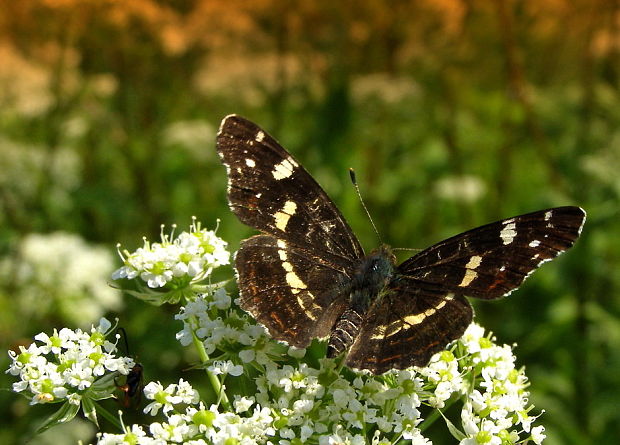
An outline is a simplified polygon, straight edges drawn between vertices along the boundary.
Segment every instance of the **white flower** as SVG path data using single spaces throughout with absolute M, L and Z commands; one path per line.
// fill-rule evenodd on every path
M 150 382 L 144 387 L 143 391 L 146 398 L 153 401 L 146 406 L 143 410 L 144 413 L 154 416 L 158 413 L 159 409 L 163 407 L 163 412 L 165 413 L 173 409 L 173 405 L 180 402 L 179 398 L 174 395 L 177 387 L 176 383 L 169 385 L 165 388 L 158 382 Z
M 309 412 L 313 409 L 314 405 L 314 404 L 313 400 L 307 399 L 302 399 L 294 401 L 293 406 L 293 410 L 297 413 L 299 413 L 304 414 Z
M 544 426 L 537 426 L 533 428 L 532 427 L 531 434 L 532 440 L 533 440 L 535 444 L 540 445 L 542 442 L 546 437 L 547 436 L 543 433 L 545 430 Z
M 213 304 L 217 309 L 221 310 L 225 310 L 230 308 L 231 304 L 231 298 L 226 292 L 225 288 L 218 288 L 213 294 Z
M 243 374 L 243 365 L 235 365 L 232 361 L 228 360 L 226 361 L 216 361 L 208 367 L 208 370 L 215 375 L 225 374 L 229 374 L 235 376 L 239 376 Z
M 484 336 L 484 328 L 479 325 L 475 323 L 471 323 L 459 341 L 465 346 L 469 354 L 474 354 L 480 351 L 482 347 L 480 342 L 487 339 Z
M 149 429 L 154 439 L 162 439 L 170 442 L 183 443 L 185 439 L 190 431 L 190 429 L 182 415 L 174 414 L 169 416 L 166 423 L 161 423 L 155 422 L 150 425 Z
M 197 404 L 199 401 L 199 395 L 198 391 L 193 388 L 186 380 L 180 379 L 178 384 L 176 386 L 176 396 L 180 401 L 176 403 Z
M 52 337 L 50 337 L 45 333 L 40 333 L 35 336 L 34 339 L 42 343 L 39 347 L 41 353 L 46 354 L 52 352 L 55 354 L 59 354 L 62 350 L 63 347 L 67 347 L 68 342 L 60 337 L 56 329 L 54 329 L 54 333 Z
M 247 412 L 254 402 L 254 398 L 252 397 L 244 397 L 246 396 L 241 397 L 237 395 L 235 395 L 235 399 L 233 403 L 236 412 L 239 413 Z
M 91 386 L 92 382 L 94 381 L 93 370 L 88 365 L 83 362 L 79 363 L 76 363 L 70 368 L 68 373 L 66 373 L 65 377 L 65 381 L 70 385 L 77 388 L 78 390 L 82 391 Z

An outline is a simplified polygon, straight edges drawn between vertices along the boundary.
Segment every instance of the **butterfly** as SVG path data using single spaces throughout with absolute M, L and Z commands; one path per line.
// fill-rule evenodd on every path
M 229 206 L 241 222 L 262 232 L 243 241 L 235 257 L 241 307 L 265 327 L 273 338 L 299 348 L 307 347 L 313 338 L 328 339 L 327 356 L 334 357 L 346 352 L 345 362 L 347 366 L 379 374 L 389 370 L 426 365 L 431 356 L 462 335 L 473 319 L 473 311 L 465 296 L 489 300 L 508 295 L 542 264 L 571 247 L 580 234 L 587 214 L 582 208 L 569 206 L 547 209 L 494 222 L 454 236 L 425 249 L 398 265 L 388 245 L 367 254 L 337 207 L 313 178 L 276 140 L 255 124 L 239 116 L 229 115 L 222 121 L 217 137 L 217 152 L 227 169 Z

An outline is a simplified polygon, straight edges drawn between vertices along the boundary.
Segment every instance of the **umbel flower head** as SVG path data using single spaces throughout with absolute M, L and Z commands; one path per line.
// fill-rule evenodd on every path
M 160 242 L 152 243 L 145 239 L 143 246 L 131 253 L 126 250 L 119 252 L 124 265 L 113 273 L 112 278 L 126 291 L 137 297 L 156 304 L 169 303 L 176 303 L 183 297 L 192 297 L 194 293 L 207 290 L 202 283 L 209 277 L 213 269 L 229 263 L 230 254 L 226 249 L 227 243 L 217 236 L 215 231 L 202 229 L 200 223 L 194 218 L 188 232 L 181 232 L 176 238 L 174 232 L 175 226 L 170 234 L 165 234 L 162 229 Z
M 288 349 L 270 339 L 265 330 L 244 316 L 235 315 L 236 309 L 220 288 L 215 292 L 201 296 L 184 307 L 177 317 L 186 326 L 177 336 L 184 345 L 197 338 L 214 356 L 208 369 L 222 378 L 247 380 L 230 386 L 252 388 L 249 394 L 230 394 L 234 400 L 229 406 L 204 399 L 185 381 L 167 386 L 151 382 L 145 388 L 146 399 L 151 400 L 143 412 L 161 418 L 147 426 L 133 425 L 125 428 L 123 434 L 101 434 L 98 444 L 151 443 L 221 444 L 235 443 L 295 445 L 303 443 L 334 444 L 382 444 L 397 443 L 430 444 L 424 430 L 450 405 L 458 403 L 462 406 L 460 418 L 448 427 L 461 445 L 490 444 L 521 444 L 530 440 L 539 445 L 544 438 L 542 426 L 531 427 L 536 417 L 528 414 L 533 407 L 528 404 L 527 380 L 522 369 L 514 369 L 515 358 L 510 347 L 496 345 L 479 325 L 471 324 L 463 337 L 450 348 L 435 355 L 427 367 L 392 371 L 376 376 L 367 372 L 341 371 L 335 359 L 304 360 L 304 350 Z
M 59 412 L 63 413 L 63 422 L 75 417 L 81 405 L 85 415 L 96 422 L 96 415 L 92 407 L 95 401 L 113 397 L 116 387 L 114 379 L 120 375 L 127 375 L 135 363 L 132 358 L 115 355 L 117 345 L 107 339 L 114 329 L 108 319 L 102 318 L 97 327 L 93 326 L 89 332 L 64 328 L 59 331 L 55 330 L 52 336 L 42 332 L 34 337 L 36 341 L 27 347 L 20 346 L 20 352 L 8 351 L 12 362 L 6 372 L 20 379 L 13 384 L 13 391 L 20 393 L 29 398 L 31 405 L 37 404 L 64 403 Z M 53 425 L 43 425 L 43 429 Z

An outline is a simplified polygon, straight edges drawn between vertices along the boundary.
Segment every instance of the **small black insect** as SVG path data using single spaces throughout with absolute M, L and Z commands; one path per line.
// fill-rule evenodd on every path
M 543 210 L 491 223 L 444 240 L 424 250 L 398 265 L 388 246 L 382 246 L 367 255 L 338 209 L 319 185 L 294 158 L 263 130 L 253 123 L 233 114 L 223 119 L 217 138 L 217 150 L 228 172 L 228 198 L 231 209 L 242 222 L 263 232 L 242 242 L 235 261 L 240 291 L 241 306 L 267 328 L 272 337 L 297 347 L 307 347 L 313 338 L 328 338 L 328 356 L 333 357 L 347 350 L 346 365 L 381 373 L 393 368 L 402 369 L 413 365 L 424 366 L 433 354 L 461 336 L 472 320 L 473 311 L 465 296 L 483 299 L 496 299 L 511 293 L 537 268 L 572 246 L 580 234 L 586 214 L 580 207 L 562 207 Z
M 119 390 L 123 392 L 123 397 L 121 401 L 122 406 L 126 408 L 139 405 L 141 398 L 143 386 L 143 367 L 140 363 L 136 363 L 127 375 L 124 385 L 118 385 Z
M 123 394 L 122 400 L 120 400 L 121 405 L 126 408 L 138 406 L 141 400 L 143 385 L 143 374 L 144 368 L 140 363 L 136 363 L 125 377 L 125 380 L 123 384 L 119 384 L 115 382 L 117 387 Z M 122 335 L 124 342 L 126 351 L 129 352 L 127 336 L 125 329 L 121 327 L 117 329 L 117 336 Z

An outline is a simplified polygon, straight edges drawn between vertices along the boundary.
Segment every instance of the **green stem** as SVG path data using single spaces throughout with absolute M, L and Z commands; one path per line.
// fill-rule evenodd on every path
M 428 428 L 440 417 L 442 416 L 442 412 L 437 408 L 433 410 L 419 426 L 420 432 L 424 432 Z M 459 400 L 459 397 L 455 397 L 450 399 L 445 403 L 444 408 L 444 412 L 448 410 L 448 408 L 458 400 Z
M 223 389 L 222 385 L 217 376 L 211 373 L 208 369 L 204 368 L 210 383 L 225 409 L 229 410 L 231 407 L 230 402 L 226 394 Z M 198 353 L 202 364 L 206 364 L 209 359 L 209 357 L 203 344 L 192 329 L 192 337 L 193 343 Z
M 94 407 L 95 405 L 97 415 L 99 415 L 115 426 L 119 431 L 123 431 L 123 427 L 119 419 L 122 414 L 119 413 L 118 416 L 113 415 L 111 412 L 106 409 L 99 403 L 93 402 Z

